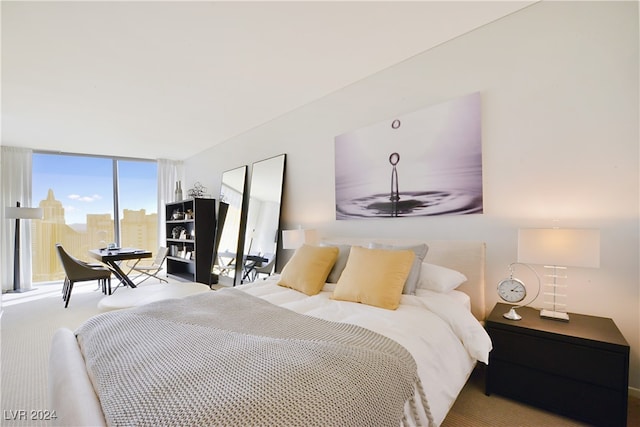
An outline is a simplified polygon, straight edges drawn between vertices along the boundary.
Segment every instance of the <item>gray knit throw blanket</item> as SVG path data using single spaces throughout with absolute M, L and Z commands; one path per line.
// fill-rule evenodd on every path
M 76 331 L 89 373 L 100 400 L 107 423 L 114 426 L 380 426 L 418 425 L 416 399 L 420 399 L 430 423 L 431 418 L 418 376 L 415 362 L 408 351 L 392 340 L 363 328 L 301 315 L 235 289 L 224 290 L 153 303 L 135 309 L 106 313 L 92 318 Z M 406 401 L 411 409 L 408 417 L 403 414 Z

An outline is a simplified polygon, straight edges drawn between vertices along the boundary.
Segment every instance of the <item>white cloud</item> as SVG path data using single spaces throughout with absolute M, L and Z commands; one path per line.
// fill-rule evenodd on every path
M 96 194 L 89 196 L 83 196 L 76 194 L 71 194 L 67 196 L 69 199 L 78 201 L 87 202 L 93 202 L 99 200 L 103 199 L 100 195 Z

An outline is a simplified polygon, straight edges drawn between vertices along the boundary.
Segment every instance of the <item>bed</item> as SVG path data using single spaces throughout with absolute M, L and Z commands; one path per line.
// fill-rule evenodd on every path
M 156 302 L 140 307 L 97 315 L 74 332 L 63 328 L 54 334 L 49 361 L 49 399 L 61 425 L 408 425 L 440 425 L 478 361 L 487 363 L 491 343 L 480 322 L 484 319 L 484 243 L 468 241 L 416 241 L 333 238 L 310 250 L 314 261 L 304 260 L 302 248 L 298 250 L 280 275 L 230 289 Z M 395 309 L 375 305 L 364 292 L 361 302 L 343 294 L 348 277 L 362 291 L 355 260 L 372 255 L 387 257 L 394 267 L 410 262 Z M 289 286 L 293 277 L 314 270 L 330 249 L 335 257 L 321 265 L 332 264 L 315 294 Z M 404 293 L 418 267 L 414 291 Z M 428 247 L 423 259 L 416 248 L 424 244 Z M 381 281 L 385 295 L 388 291 L 387 279 Z

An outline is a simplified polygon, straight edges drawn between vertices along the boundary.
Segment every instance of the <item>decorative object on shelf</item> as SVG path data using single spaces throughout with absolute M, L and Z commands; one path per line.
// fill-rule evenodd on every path
M 184 219 L 189 220 L 189 219 L 193 219 L 193 211 L 191 209 L 187 209 L 186 213 L 185 211 Z
M 175 220 L 180 220 L 184 219 L 184 213 L 183 213 L 176 209 L 176 210 L 173 211 L 172 215 L 172 219 Z
M 173 228 L 171 234 L 173 239 L 177 239 L 180 238 L 181 234 L 186 232 L 185 228 L 181 226 L 177 226 Z
M 176 183 L 175 196 L 175 201 L 180 201 L 183 199 L 183 195 L 181 185 L 181 181 L 177 181 Z
M 43 215 L 43 210 L 40 208 L 33 208 L 21 207 L 20 202 L 16 202 L 16 207 L 5 207 L 5 218 L 10 219 L 15 219 L 15 231 L 14 254 L 13 290 L 7 292 L 18 292 L 16 293 L 27 291 L 21 289 L 20 278 L 20 219 L 42 219 Z
M 533 272 L 537 279 L 538 285 L 537 292 L 534 298 L 529 301 L 528 303 L 515 306 L 512 306 L 508 312 L 503 314 L 503 317 L 512 320 L 521 320 L 522 317 L 514 310 L 524 307 L 536 300 L 539 295 L 541 287 L 541 283 L 540 278 L 536 271 L 530 266 L 526 264 L 518 262 L 514 262 L 509 265 L 510 276 L 500 281 L 497 287 L 497 291 L 500 298 L 509 303 L 520 303 L 527 297 L 527 290 L 523 281 L 514 277 L 514 265 L 523 265 L 529 268 Z
M 600 263 L 600 231 L 593 229 L 566 229 L 554 228 L 552 229 L 520 229 L 518 241 L 518 261 L 529 264 L 543 265 L 548 272 L 544 276 L 547 282 L 543 293 L 546 309 L 541 310 L 540 316 L 549 319 L 565 321 L 570 321 L 567 312 L 567 284 L 562 282 L 567 278 L 566 271 L 568 266 L 594 268 L 598 268 Z
M 190 198 L 203 197 L 204 197 L 207 189 L 201 183 L 197 182 L 196 181 L 193 188 L 189 189 L 187 193 Z

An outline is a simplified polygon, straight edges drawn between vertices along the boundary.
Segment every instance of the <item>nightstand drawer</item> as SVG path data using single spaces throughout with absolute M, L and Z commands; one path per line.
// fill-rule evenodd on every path
M 565 377 L 561 377 L 499 360 L 492 360 L 489 365 L 491 372 L 491 391 L 560 414 L 573 417 L 595 426 L 624 426 L 626 422 L 626 393 L 621 390 L 614 390 Z
M 548 338 L 543 338 L 522 333 L 514 333 L 500 329 L 492 328 L 490 334 L 494 349 L 491 354 L 493 359 L 504 360 L 536 370 L 568 378 L 589 382 L 596 385 L 617 389 L 626 383 L 625 379 L 627 374 L 626 361 L 624 354 Z

